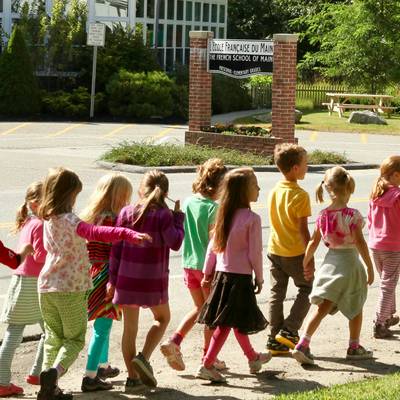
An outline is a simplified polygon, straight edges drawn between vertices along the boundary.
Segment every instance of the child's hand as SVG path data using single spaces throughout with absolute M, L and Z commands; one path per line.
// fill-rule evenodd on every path
M 30 244 L 26 244 L 20 253 L 19 252 L 21 259 L 21 263 L 23 262 L 28 255 L 30 255 L 34 254 L 34 249 L 32 245 Z
M 212 283 L 212 280 L 213 276 L 211 275 L 204 275 L 204 276 L 201 282 L 201 286 L 204 288 L 210 288 Z
M 263 285 L 264 282 L 259 280 L 256 278 L 254 284 L 255 289 L 254 290 L 255 294 L 259 294 L 262 291 Z
M 180 206 L 180 200 L 176 200 L 175 203 L 174 208 L 174 212 L 179 212 L 181 211 Z
M 136 238 L 137 242 L 140 244 L 147 241 L 147 242 L 152 243 L 153 240 L 151 236 L 146 233 L 139 233 L 138 231 Z
M 303 273 L 304 277 L 307 281 L 311 281 L 314 277 L 315 266 L 314 263 L 314 259 L 313 259 L 306 264 L 303 263 Z
M 369 267 L 367 277 L 367 281 L 368 285 L 372 285 L 372 284 L 374 281 L 374 271 L 371 267 L 370 269 Z
M 114 296 L 115 290 L 115 286 L 109 283 L 107 283 L 106 289 L 106 293 L 104 301 L 107 303 L 111 302 Z

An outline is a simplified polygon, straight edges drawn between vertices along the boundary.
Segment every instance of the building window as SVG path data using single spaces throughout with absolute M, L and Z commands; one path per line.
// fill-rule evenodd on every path
M 199 26 L 195 26 L 194 29 L 194 31 L 200 31 L 201 29 L 201 27 Z
M 223 39 L 224 37 L 224 28 L 219 28 L 219 38 Z
M 174 49 L 167 49 L 166 52 L 166 68 L 169 72 L 170 71 L 173 69 L 174 59 Z
M 217 4 L 212 4 L 211 9 L 211 22 L 216 23 L 217 21 L 218 8 Z
M 209 10 L 209 5 L 208 3 L 204 3 L 203 6 L 203 22 L 208 22 L 209 20 L 209 14 L 210 8 Z
M 183 64 L 183 49 L 176 49 L 176 63 L 179 64 Z
M 99 17 L 127 17 L 128 5 L 128 0 L 121 0 L 117 1 L 109 0 L 96 0 L 95 6 L 96 16 Z
M 154 28 L 153 24 L 147 24 L 147 28 L 146 43 L 147 45 L 152 46 L 154 45 Z
M 164 19 L 165 17 L 165 0 L 159 0 L 159 19 Z
M 217 36 L 217 31 L 216 27 L 211 27 L 211 31 L 213 32 L 214 36 L 215 39 Z
M 184 15 L 183 11 L 184 7 L 184 3 L 183 0 L 178 0 L 177 3 L 177 20 L 183 21 L 183 15 Z
M 159 24 L 158 29 L 158 38 L 157 43 L 158 47 L 164 47 L 164 24 Z
M 172 20 L 174 19 L 175 5 L 175 0 L 168 0 L 168 4 L 167 17 L 168 19 Z
M 220 5 L 220 9 L 219 20 L 220 23 L 225 23 L 225 5 Z
M 136 16 L 140 18 L 143 18 L 144 16 L 144 0 L 137 0 L 136 3 Z
M 190 46 L 190 40 L 189 33 L 192 29 L 190 25 L 187 25 L 185 28 L 185 46 L 188 47 Z
M 147 0 L 147 18 L 154 18 L 154 4 L 155 0 Z
M 11 9 L 12 13 L 19 13 L 22 5 L 20 0 L 12 0 L 11 5 Z M 4 11 L 3 10 L 3 0 L 0 0 L 0 12 Z
M 195 21 L 200 21 L 201 19 L 201 4 L 200 2 L 196 2 L 195 5 Z
M 2 14 L 3 10 L 3 0 L 0 0 L 0 11 Z M 13 2 L 13 7 L 15 3 L 16 2 Z
M 193 14 L 192 11 L 193 3 L 191 1 L 187 1 L 189 2 L 186 2 L 186 21 L 192 21 Z
M 167 40 L 166 47 L 173 47 L 173 25 L 167 25 Z
M 183 29 L 182 25 L 177 25 L 176 28 L 176 47 L 182 47 L 183 39 L 182 34 L 183 36 Z

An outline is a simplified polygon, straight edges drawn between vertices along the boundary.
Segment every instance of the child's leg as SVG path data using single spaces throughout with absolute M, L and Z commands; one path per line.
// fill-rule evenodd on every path
M 258 353 L 255 351 L 250 342 L 249 337 L 248 335 L 240 333 L 235 327 L 234 332 L 235 336 L 237 340 L 245 355 L 249 361 L 253 361 L 258 358 Z
M 361 313 L 351 320 L 349 320 L 349 324 L 350 338 L 349 347 L 357 348 L 359 345 L 359 341 L 362 324 L 362 311 Z
M 22 341 L 23 333 L 25 325 L 20 325 L 10 324 L 7 328 L 4 335 L 2 344 L 0 350 L 0 385 L 5 386 L 9 385 L 11 377 L 11 366 L 15 352 L 18 347 Z
M 206 354 L 203 360 L 203 365 L 207 368 L 211 368 L 213 365 L 220 351 L 228 336 L 230 332 L 231 328 L 227 327 L 217 327 L 214 331 L 211 340 L 210 345 Z
M 42 370 L 43 361 L 44 345 L 45 340 L 44 325 L 42 321 L 40 324 L 43 333 L 42 334 L 39 342 L 37 348 L 35 359 L 29 375 L 32 376 L 39 376 Z
M 123 333 L 122 340 L 121 344 L 124 361 L 128 371 L 128 377 L 132 379 L 137 379 L 138 375 L 132 364 L 132 360 L 136 355 L 136 340 L 138 329 L 139 307 L 134 307 L 124 306 L 122 310 L 123 310 Z
M 97 375 L 97 371 L 99 366 L 102 355 L 104 346 L 108 348 L 106 344 L 109 339 L 109 335 L 112 325 L 112 319 L 108 318 L 99 318 L 95 320 L 93 328 L 93 334 L 89 345 L 88 352 L 88 358 L 86 368 L 86 376 L 93 378 Z
M 99 367 L 107 368 L 109 365 L 109 346 L 111 329 L 113 324 L 113 319 L 109 319 L 111 320 L 110 328 L 106 334 L 106 335 L 102 349 L 99 361 Z
M 154 350 L 160 342 L 164 334 L 170 320 L 170 311 L 169 304 L 168 303 L 152 307 L 151 308 L 151 312 L 153 313 L 154 321 L 149 331 L 148 331 L 142 353 L 146 360 L 149 360 Z

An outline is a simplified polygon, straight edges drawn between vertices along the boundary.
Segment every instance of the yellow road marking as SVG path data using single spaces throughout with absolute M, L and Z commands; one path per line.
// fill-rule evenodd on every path
M 19 129 L 31 124 L 32 123 L 25 123 L 21 124 L 13 128 L 9 129 L 5 131 L 0 134 L 1 136 L 5 136 L 18 130 Z
M 102 138 L 107 138 L 115 136 L 118 133 L 133 125 L 129 124 L 127 124 L 115 129 L 108 133 L 102 136 Z
M 1 223 L 0 221 L 0 229 L 5 229 L 7 230 L 11 229 L 14 225 L 14 223 L 12 222 L 5 222 Z
M 78 124 L 75 124 L 73 125 L 56 132 L 48 135 L 45 137 L 56 137 L 64 134 L 65 133 L 70 131 L 83 125 L 82 123 Z
M 175 129 L 177 127 L 175 126 L 171 127 L 165 129 L 161 131 L 157 134 L 153 136 L 152 137 L 153 140 L 156 139 L 160 138 L 164 136 L 169 132 Z
M 309 139 L 311 142 L 315 142 L 316 141 L 318 136 L 318 132 L 312 132 Z
M 361 133 L 360 138 L 361 143 L 366 144 L 368 142 L 368 138 L 367 134 L 363 133 Z

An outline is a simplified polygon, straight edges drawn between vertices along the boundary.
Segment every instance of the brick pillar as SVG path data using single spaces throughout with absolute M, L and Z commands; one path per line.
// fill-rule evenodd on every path
M 297 47 L 298 35 L 292 34 L 273 34 L 274 48 L 273 71 L 272 94 L 272 132 L 275 137 L 281 138 L 286 142 L 295 142 L 295 109 L 296 87 L 296 75 Z
M 189 131 L 198 131 L 205 127 L 211 126 L 211 117 L 212 111 L 211 104 L 212 76 L 207 70 L 207 51 L 208 39 L 213 37 L 213 32 L 209 31 L 190 31 L 189 35 L 190 39 L 190 64 L 189 87 Z

